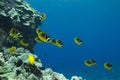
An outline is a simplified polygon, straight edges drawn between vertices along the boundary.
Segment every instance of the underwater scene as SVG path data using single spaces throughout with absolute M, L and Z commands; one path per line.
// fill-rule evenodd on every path
M 120 80 L 120 8 L 120 0 L 0 0 L 0 80 Z

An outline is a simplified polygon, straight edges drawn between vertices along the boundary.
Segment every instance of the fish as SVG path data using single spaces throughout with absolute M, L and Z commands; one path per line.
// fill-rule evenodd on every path
M 60 40 L 56 40 L 56 45 L 61 48 L 63 47 L 63 42 Z
M 8 48 L 9 52 L 12 53 L 16 50 L 16 47 L 14 46 L 10 46 L 12 47 Z
M 39 28 L 37 28 L 36 31 L 37 35 L 38 34 L 43 31 Z
M 50 38 L 48 34 L 44 32 L 40 32 L 38 35 L 38 37 L 41 41 L 46 42 L 50 41 Z
M 104 64 L 104 68 L 108 70 L 111 70 L 112 68 L 112 64 L 108 62 L 105 62 Z
M 21 45 L 24 46 L 29 46 L 29 42 L 28 44 L 24 39 L 21 39 L 20 42 Z
M 19 37 L 23 37 L 19 31 L 19 30 L 15 28 L 11 28 L 9 33 L 9 37 L 10 36 L 15 39 L 18 39 Z
M 44 13 L 40 13 L 41 17 L 40 20 L 43 21 L 46 19 L 46 13 L 42 12 Z
M 58 45 L 56 43 L 56 40 L 55 39 L 51 39 L 49 42 L 54 45 Z
M 92 59 L 89 61 L 93 64 L 91 65 L 96 65 L 96 61 L 93 59 Z
M 92 62 L 88 60 L 86 60 L 85 59 L 84 64 L 89 67 L 92 66 Z
M 28 55 L 28 63 L 32 65 L 33 65 L 35 61 L 35 57 L 30 53 Z
M 74 41 L 77 45 L 81 45 L 82 44 L 82 40 L 80 38 L 76 37 L 75 36 Z
M 35 41 L 39 43 L 42 43 L 43 41 L 37 37 L 35 37 Z
M 85 59 L 84 64 L 89 67 L 92 66 L 96 65 L 96 61 L 93 59 L 88 59 L 90 60 L 86 60 Z

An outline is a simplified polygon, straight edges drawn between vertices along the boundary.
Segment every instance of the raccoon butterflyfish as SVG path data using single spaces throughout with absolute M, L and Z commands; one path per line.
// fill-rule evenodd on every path
M 29 46 L 29 42 L 28 44 L 24 39 L 21 39 L 20 42 L 21 45 L 24 46 Z
M 38 35 L 38 38 L 44 42 L 48 42 L 50 39 L 49 35 L 44 32 L 40 32 Z
M 41 15 L 41 16 L 40 20 L 43 21 L 46 19 L 46 14 L 44 13 L 39 14 Z
M 38 34 L 43 31 L 39 28 L 37 28 L 36 31 L 37 35 Z
M 56 40 L 56 44 L 57 46 L 62 48 L 63 46 L 63 42 L 60 40 Z
M 11 28 L 10 32 L 9 33 L 10 36 L 16 39 L 20 37 L 23 37 L 19 31 L 19 30 L 15 28 Z
M 90 60 L 86 60 L 85 59 L 84 64 L 89 67 L 92 66 L 92 62 Z
M 35 37 L 35 41 L 40 43 L 44 41 L 41 40 L 37 37 Z
M 104 64 L 104 68 L 108 70 L 111 70 L 112 68 L 112 64 L 111 64 L 107 62 L 105 63 Z
M 77 37 L 76 38 L 75 36 L 74 41 L 77 45 L 81 45 L 82 44 L 82 40 Z
M 28 63 L 32 65 L 34 64 L 35 60 L 34 54 L 33 56 L 30 52 L 28 55 Z
M 51 44 L 56 45 L 56 40 L 55 39 L 51 39 L 50 42 Z
M 15 48 L 17 47 L 13 46 L 9 48 L 8 49 L 10 53 L 12 53 L 17 49 Z
M 96 61 L 92 59 L 88 60 L 93 64 L 91 65 L 96 65 Z

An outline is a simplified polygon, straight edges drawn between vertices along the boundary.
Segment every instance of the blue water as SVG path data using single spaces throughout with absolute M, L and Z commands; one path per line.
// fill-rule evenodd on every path
M 42 30 L 48 33 L 51 37 L 51 38 L 58 39 L 62 40 L 64 43 L 64 47 L 62 48 L 52 45 L 48 43 L 36 44 L 35 48 L 36 52 L 36 53 L 40 58 L 43 64 L 43 66 L 52 68 L 53 70 L 57 72 L 62 73 L 68 78 L 69 78 L 73 75 L 82 76 L 82 77 L 87 79 L 88 80 L 120 80 L 120 28 L 120 0 L 28 0 L 28 1 L 32 7 L 41 12 L 45 12 L 47 16 L 46 20 L 42 22 L 42 26 L 39 26 Z M 96 66 L 90 67 L 85 66 L 83 62 L 87 59 L 95 59 L 97 62 Z M 113 65 L 113 69 L 111 71 L 107 71 L 103 66 L 104 62 L 109 62 Z M 83 42 L 82 46 L 79 46 L 74 43 L 73 38 L 77 36 L 81 38 Z

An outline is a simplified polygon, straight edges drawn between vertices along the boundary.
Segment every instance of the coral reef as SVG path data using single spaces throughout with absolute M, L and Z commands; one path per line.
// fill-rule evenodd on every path
M 73 76 L 72 75 L 71 80 L 83 80 L 82 77 Z M 85 80 L 85 79 L 84 78 L 84 80 Z
M 35 38 L 37 34 L 36 35 L 35 31 L 38 25 L 42 25 L 41 24 L 42 15 L 37 11 L 30 7 L 28 3 L 24 1 L 20 0 L 0 0 L 0 34 L 1 32 L 0 39 L 0 43 L 3 43 L 0 46 L 0 48 L 5 47 L 9 47 L 14 44 L 14 46 L 18 46 L 19 47 L 23 45 L 20 44 L 20 40 L 23 39 L 25 39 L 29 44 L 29 46 L 28 47 L 24 47 L 32 51 L 32 47 L 34 46 L 35 42 L 34 38 Z M 22 36 L 22 38 L 19 38 L 15 39 L 10 37 L 9 34 L 11 33 L 9 33 L 12 28 L 16 28 Z M 28 34 L 31 33 L 31 35 Z M 6 38 L 5 40 L 3 39 Z
M 48 68 L 44 68 L 42 64 L 40 59 L 34 54 L 32 55 L 35 57 L 35 61 L 33 65 L 29 64 L 28 59 L 28 55 L 30 52 L 30 51 L 21 47 L 17 48 L 12 54 L 9 52 L 9 49 L 4 49 L 3 52 L 0 52 L 0 80 L 68 80 L 64 75 L 56 72 L 52 71 L 52 69 Z M 82 80 L 82 78 L 80 77 L 74 76 L 70 79 L 73 80 Z
M 30 6 L 27 2 L 20 0 L 0 0 L 0 80 L 67 80 L 64 75 L 53 71 L 49 68 L 44 68 L 42 64 L 40 59 L 34 54 L 33 55 L 34 59 L 32 60 L 31 64 L 29 63 L 31 59 L 32 58 L 28 59 L 28 55 L 31 53 L 33 53 L 33 47 L 36 42 L 35 43 L 35 39 L 37 35 L 36 30 L 38 25 L 41 25 L 41 21 L 43 21 L 46 17 L 46 15 L 42 13 L 42 14 L 37 11 L 31 7 Z M 45 34 L 41 36 L 43 37 L 41 39 L 45 40 L 46 39 L 46 40 L 50 39 L 49 38 L 46 33 Z M 70 79 L 72 80 L 83 80 L 80 78 L 75 78 L 77 77 Z M 38 41 L 40 41 L 39 39 Z M 48 37 L 48 39 L 47 38 Z

